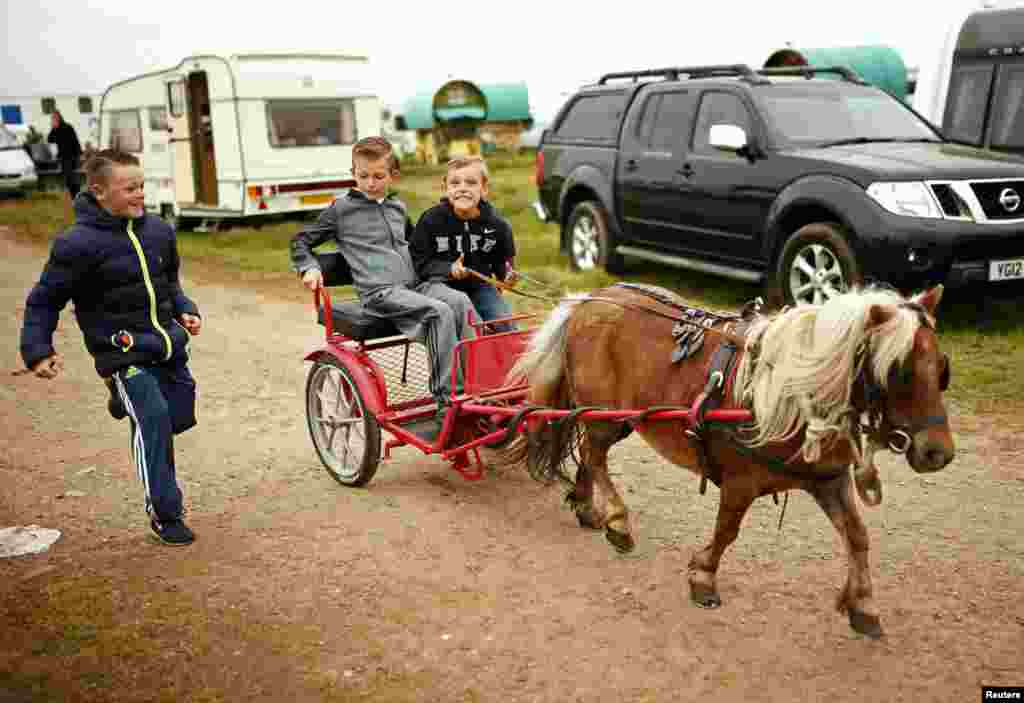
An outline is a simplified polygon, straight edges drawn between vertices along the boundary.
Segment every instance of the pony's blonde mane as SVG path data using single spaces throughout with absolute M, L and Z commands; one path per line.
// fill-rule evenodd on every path
M 875 379 L 885 388 L 890 368 L 904 361 L 912 349 L 920 322 L 916 311 L 899 306 L 908 301 L 897 293 L 879 289 L 865 289 L 844 293 L 819 306 L 800 305 L 758 321 L 750 329 L 733 388 L 734 401 L 753 411 L 755 426 L 746 441 L 753 446 L 787 441 L 806 431 L 800 453 L 805 461 L 814 462 L 840 438 L 848 435 L 854 410 L 851 401 L 853 385 L 861 364 L 870 362 Z M 891 317 L 883 324 L 869 325 L 875 305 L 891 313 Z

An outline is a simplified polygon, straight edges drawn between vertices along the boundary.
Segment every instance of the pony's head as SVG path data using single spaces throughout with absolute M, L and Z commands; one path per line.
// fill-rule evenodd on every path
M 893 452 L 906 453 L 908 463 L 916 472 L 930 472 L 942 469 L 953 459 L 955 451 L 942 396 L 952 377 L 949 357 L 940 351 L 936 331 L 936 311 L 944 289 L 939 285 L 904 302 L 874 305 L 868 309 L 866 346 L 867 357 L 856 382 L 856 403 L 875 418 L 877 432 Z
M 854 436 L 862 413 L 869 417 L 869 431 L 875 440 L 905 454 L 915 471 L 937 471 L 950 462 L 955 451 L 942 398 L 950 373 L 948 358 L 939 351 L 934 316 L 943 290 L 938 286 L 908 300 L 892 290 L 873 288 L 848 292 L 820 305 L 799 305 L 753 325 L 748 335 L 747 352 L 741 361 L 734 387 L 736 399 L 752 409 L 757 420 L 751 443 L 757 445 L 789 441 L 804 433 L 800 452 L 806 462 L 816 463 L 838 440 Z

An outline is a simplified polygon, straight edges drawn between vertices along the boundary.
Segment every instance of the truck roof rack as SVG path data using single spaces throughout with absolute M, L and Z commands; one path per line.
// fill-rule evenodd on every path
M 846 66 L 827 66 L 823 67 L 803 66 L 780 67 L 755 70 L 745 64 L 729 64 L 683 67 L 677 67 L 608 73 L 600 78 L 596 85 L 605 85 L 608 81 L 618 79 L 631 79 L 634 83 L 643 78 L 662 78 L 666 80 L 695 79 L 714 77 L 726 77 L 735 76 L 754 83 L 765 83 L 768 76 L 802 76 L 810 80 L 816 74 L 826 73 L 837 74 L 847 81 L 864 85 L 868 84 L 855 72 Z
M 773 76 L 784 76 L 789 75 L 802 76 L 808 79 L 813 78 L 815 74 L 824 73 L 831 73 L 840 75 L 844 80 L 855 83 L 864 85 L 868 84 L 856 72 L 849 68 L 844 66 L 829 66 L 823 67 L 801 66 L 791 66 L 789 67 L 780 67 L 760 69 L 757 73 L 762 75 Z
M 732 64 L 728 65 L 715 65 L 684 67 L 673 67 L 636 71 L 617 72 L 603 75 L 598 81 L 598 85 L 605 85 L 609 80 L 618 79 L 631 79 L 635 82 L 642 78 L 660 77 L 669 80 L 679 80 L 681 76 L 690 79 L 706 78 L 716 76 L 741 76 L 756 79 L 756 72 L 745 64 Z

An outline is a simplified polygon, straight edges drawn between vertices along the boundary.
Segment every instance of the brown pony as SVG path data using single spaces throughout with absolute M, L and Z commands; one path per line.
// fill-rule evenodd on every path
M 716 349 L 731 341 L 738 350 L 731 364 L 725 366 L 721 408 L 749 409 L 756 420 L 741 426 L 707 422 L 694 434 L 684 423 L 634 417 L 630 422 L 594 422 L 572 415 L 560 422 L 536 424 L 506 449 L 506 460 L 527 465 L 534 477 L 565 480 L 572 488 L 567 498 L 583 527 L 605 530 L 607 539 L 622 552 L 634 548 L 629 512 L 608 474 L 608 449 L 635 429 L 663 458 L 704 476 L 720 488 L 720 501 L 713 541 L 690 560 L 689 579 L 692 600 L 703 608 L 721 605 L 715 578 L 722 554 L 737 536 L 742 519 L 755 498 L 799 488 L 811 493 L 845 541 L 849 563 L 847 581 L 836 602 L 856 631 L 878 638 L 881 634 L 868 567 L 868 535 L 853 496 L 854 484 L 864 502 L 875 506 L 881 499 L 881 489 L 871 456 L 882 447 L 904 453 L 915 472 L 938 472 L 955 457 L 942 394 L 949 382 L 949 360 L 939 349 L 934 323 L 942 285 L 908 299 L 893 291 L 874 288 L 843 293 L 820 305 L 801 305 L 770 315 L 726 316 L 705 328 L 703 345 L 695 355 L 679 360 L 672 331 L 688 311 L 685 303 L 663 288 L 620 285 L 565 299 L 539 329 L 508 377 L 529 382 L 528 404 L 567 409 L 594 407 L 605 409 L 689 408 L 705 389 Z M 571 454 L 577 461 L 574 479 L 563 466 Z M 595 483 L 604 502 L 595 500 Z

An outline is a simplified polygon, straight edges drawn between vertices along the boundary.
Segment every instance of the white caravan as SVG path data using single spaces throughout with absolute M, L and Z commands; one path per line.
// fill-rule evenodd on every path
M 921 63 L 913 102 L 914 108 L 943 131 L 948 139 L 991 149 L 1024 155 L 1024 2 L 992 2 L 976 3 L 962 9 L 953 19 L 938 51 L 931 61 Z
M 322 209 L 353 185 L 351 170 L 351 147 L 359 138 L 380 134 L 380 99 L 368 87 L 371 78 L 367 57 L 333 53 L 252 53 L 204 54 L 187 57 L 176 67 L 115 83 L 103 93 L 100 109 L 100 138 L 103 148 L 115 146 L 139 156 L 145 176 L 146 208 L 182 226 L 193 222 Z
M 45 140 L 51 129 L 51 115 L 56 109 L 60 112 L 66 122 L 72 125 L 83 148 L 89 143 L 95 147 L 98 143 L 98 113 L 100 96 L 91 94 L 42 94 L 30 96 L 0 96 L 0 123 L 13 127 L 20 134 L 31 125 Z

